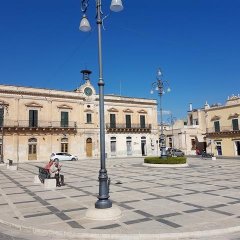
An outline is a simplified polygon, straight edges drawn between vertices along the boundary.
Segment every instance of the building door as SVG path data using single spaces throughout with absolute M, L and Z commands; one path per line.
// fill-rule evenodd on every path
M 222 151 L 221 142 L 216 142 L 216 146 L 217 152 L 218 155 L 222 155 Z
M 235 147 L 236 151 L 236 155 L 239 156 L 240 154 L 240 141 L 235 141 L 235 143 L 236 149 Z
M 111 146 L 110 144 L 111 153 L 111 156 L 116 156 L 116 137 L 111 137 L 111 143 L 110 141 Z
M 66 153 L 68 153 L 68 138 L 62 138 L 61 141 L 61 152 Z
M 127 155 L 132 155 L 132 142 L 131 137 L 127 137 L 126 140 L 127 151 Z
M 146 156 L 146 137 L 141 137 L 141 148 L 142 156 Z
M 37 160 L 37 139 L 35 138 L 31 138 L 30 140 L 29 138 L 28 145 L 28 160 Z
M 90 138 L 89 137 L 86 141 L 86 156 L 88 157 L 92 157 L 92 139 Z

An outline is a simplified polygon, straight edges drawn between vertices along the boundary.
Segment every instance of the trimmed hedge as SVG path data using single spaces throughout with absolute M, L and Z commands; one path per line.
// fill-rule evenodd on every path
M 186 162 L 186 157 L 169 157 L 165 158 L 155 157 L 147 157 L 144 159 L 144 163 L 157 164 L 185 164 Z

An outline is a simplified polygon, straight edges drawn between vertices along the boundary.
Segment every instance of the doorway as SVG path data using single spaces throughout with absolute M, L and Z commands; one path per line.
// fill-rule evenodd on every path
M 87 138 L 86 143 L 86 156 L 88 157 L 92 157 L 92 139 L 91 138 Z
M 240 154 L 240 141 L 235 141 L 235 153 L 238 157 Z
M 35 138 L 30 138 L 28 141 L 28 160 L 37 160 L 37 139 Z
M 222 155 L 222 149 L 221 142 L 216 142 L 217 155 L 220 155 L 218 156 Z
M 126 140 L 127 154 L 128 155 L 132 155 L 132 141 L 131 137 L 127 137 Z
M 141 137 L 141 150 L 142 156 L 146 156 L 146 137 Z

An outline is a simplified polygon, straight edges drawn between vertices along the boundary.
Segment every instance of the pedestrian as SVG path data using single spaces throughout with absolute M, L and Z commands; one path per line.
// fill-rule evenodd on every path
M 61 187 L 61 186 L 65 185 L 64 182 L 64 175 L 60 174 L 61 169 L 62 165 L 59 164 L 59 160 L 54 160 L 54 165 L 53 163 L 50 169 L 51 177 L 54 177 L 56 180 L 56 185 L 57 187 Z

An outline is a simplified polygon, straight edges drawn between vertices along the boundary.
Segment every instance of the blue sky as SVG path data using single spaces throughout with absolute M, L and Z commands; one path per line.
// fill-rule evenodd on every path
M 240 93 L 239 89 L 240 71 L 239 63 L 240 53 L 240 13 L 240 0 L 159 0 L 145 1 L 123 0 L 124 11 L 117 13 L 111 13 L 109 9 L 111 0 L 102 0 L 104 14 L 109 16 L 104 20 L 103 43 L 103 72 L 105 84 L 105 93 L 136 97 L 151 98 L 158 98 L 157 94 L 150 95 L 151 85 L 156 79 L 156 70 L 161 67 L 163 74 L 163 79 L 168 81 L 172 91 L 163 96 L 163 109 L 171 111 L 175 117 L 181 118 L 185 116 L 190 102 L 192 103 L 194 108 L 202 107 L 206 100 L 211 104 L 220 102 L 224 103 L 228 95 Z M 92 83 L 97 89 L 98 73 L 98 63 L 97 32 L 95 20 L 95 0 L 89 0 L 88 16 L 92 26 L 93 31 L 89 33 L 80 32 L 78 28 L 81 17 L 80 0 L 44 0 L 40 1 L 26 0 L 6 0 L 1 2 L 0 15 L 0 83 L 36 87 L 66 90 L 72 90 L 79 86 L 82 81 L 80 71 L 85 68 L 92 70 Z

